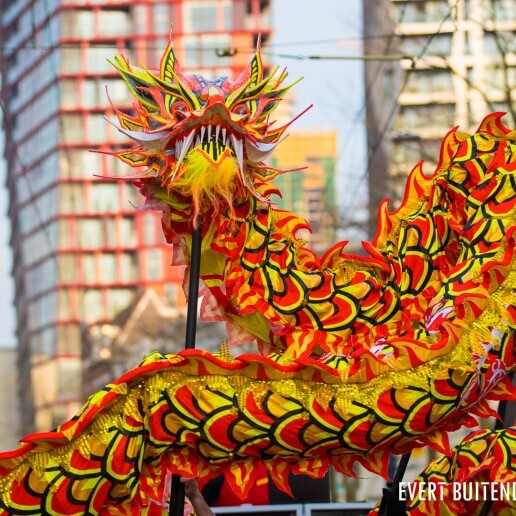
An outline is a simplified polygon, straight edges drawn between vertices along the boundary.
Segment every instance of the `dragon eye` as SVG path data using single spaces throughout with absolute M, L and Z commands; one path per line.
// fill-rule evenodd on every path
M 241 103 L 243 104 L 239 104 L 233 109 L 233 113 L 237 114 L 238 115 L 248 115 L 250 114 L 250 110 L 247 104 Z
M 184 119 L 189 108 L 186 102 L 182 100 L 177 100 L 179 101 L 174 102 L 171 109 L 172 113 L 175 117 L 180 119 Z

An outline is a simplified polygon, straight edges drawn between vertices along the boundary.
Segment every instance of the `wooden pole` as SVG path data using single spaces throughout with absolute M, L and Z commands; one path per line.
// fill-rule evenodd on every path
M 192 232 L 192 240 L 190 262 L 190 270 L 187 311 L 185 338 L 185 349 L 191 349 L 195 348 L 198 299 L 200 272 L 202 233 L 202 221 L 200 218 L 194 225 Z M 181 484 L 179 475 L 173 473 L 171 484 L 171 495 L 169 509 L 169 516 L 183 516 L 185 495 L 183 483 Z

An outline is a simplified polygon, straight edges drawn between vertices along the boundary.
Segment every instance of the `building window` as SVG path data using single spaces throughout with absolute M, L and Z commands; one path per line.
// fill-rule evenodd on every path
M 58 247 L 66 249 L 71 247 L 75 243 L 72 240 L 70 222 L 68 219 L 60 219 L 58 222 Z
M 124 282 L 133 282 L 137 280 L 137 261 L 135 253 L 123 253 L 120 257 L 120 263 L 119 272 L 120 280 Z
M 94 174 L 102 174 L 101 163 L 101 155 L 85 149 L 80 149 L 66 148 L 60 152 L 61 166 L 62 169 L 73 167 L 73 177 L 76 178 L 95 179 Z
M 514 0 L 484 0 L 483 4 L 484 10 L 484 14 L 482 19 L 505 20 L 514 19 Z
M 81 363 L 79 358 L 70 358 L 61 358 L 57 364 L 57 376 L 58 380 L 57 399 L 62 399 L 67 400 L 71 398 L 80 398 L 80 394 L 81 382 L 76 380 L 81 377 Z
M 77 74 L 82 72 L 83 68 L 81 56 L 81 49 L 76 46 L 62 46 L 59 50 L 61 69 L 62 73 L 70 73 Z M 52 58 L 52 55 L 49 59 L 49 62 Z
M 66 143 L 79 143 L 84 140 L 83 123 L 83 117 L 79 114 L 71 114 L 69 113 L 62 116 L 62 140 Z
M 104 246 L 105 244 L 103 236 L 103 227 L 102 220 L 95 218 L 91 219 L 81 219 L 77 221 L 77 244 L 79 248 L 86 249 L 95 249 Z
M 439 159 L 440 154 L 441 144 L 442 143 L 440 139 L 436 139 L 434 140 L 430 139 L 428 140 L 421 140 L 421 153 L 419 159 L 424 159 L 427 164 L 432 165 L 436 164 Z M 416 160 L 414 164 L 418 161 Z
M 115 105 L 119 106 L 123 104 L 131 104 L 132 98 L 128 87 L 124 80 L 112 78 L 101 79 L 96 81 L 96 91 L 95 96 L 98 100 L 98 106 L 107 106 L 107 99 L 108 95 L 111 100 Z
M 81 354 L 81 336 L 79 326 L 76 324 L 65 324 L 57 326 L 57 335 L 54 339 L 54 342 L 57 338 L 57 351 L 60 353 L 72 353 Z
M 131 248 L 135 247 L 137 243 L 136 238 L 135 222 L 133 217 L 124 217 L 119 220 L 118 231 L 118 238 L 119 236 L 118 246 L 125 248 Z
M 137 188 L 132 185 L 127 183 L 124 183 L 121 185 L 123 190 L 125 199 L 122 204 L 121 209 L 126 211 L 128 210 L 134 213 L 134 209 L 142 204 L 142 197 L 139 192 Z
M 119 193 L 118 184 L 103 182 L 90 184 L 90 211 L 96 213 L 115 213 L 120 210 Z
M 106 284 L 115 283 L 117 279 L 117 275 L 116 258 L 114 253 L 104 253 L 100 255 L 100 263 L 99 270 L 100 282 Z
M 68 284 L 72 284 L 77 281 L 77 260 L 75 254 L 60 254 L 57 259 L 58 265 L 59 283 Z
M 79 292 L 79 307 L 80 312 L 79 316 L 81 320 L 87 323 L 95 322 L 105 317 L 102 291 L 95 289 L 89 289 L 84 291 Z
M 152 13 L 153 23 L 152 25 L 154 32 L 162 34 L 170 32 L 171 21 L 172 19 L 170 15 L 170 8 L 169 4 L 159 3 L 152 7 Z
M 90 9 L 86 10 L 73 9 L 75 10 L 65 10 L 61 12 L 61 32 L 63 37 L 68 38 L 80 38 L 89 39 L 95 36 L 94 12 Z
M 420 56 L 424 50 L 425 55 L 449 56 L 451 51 L 452 39 L 452 34 L 442 34 L 440 35 L 433 35 L 429 41 L 430 36 L 426 35 L 422 36 L 404 36 L 401 41 L 402 53 L 408 56 Z
M 183 41 L 185 50 L 185 60 L 191 68 L 216 67 L 229 67 L 231 64 L 231 56 L 219 56 L 216 50 L 227 48 L 231 46 L 231 39 L 230 35 L 222 34 L 216 35 L 197 35 L 185 36 Z
M 156 227 L 157 223 L 155 215 L 151 213 L 144 213 L 142 218 L 143 222 L 143 242 L 147 245 L 152 245 L 156 243 L 156 239 L 155 235 Z
M 184 14 L 185 32 L 192 33 L 199 33 L 221 31 L 229 31 L 233 29 L 233 6 L 231 1 L 227 0 L 206 0 L 202 1 L 183 2 Z
M 148 280 L 152 281 L 156 281 L 162 279 L 162 260 L 161 251 L 158 249 L 149 249 L 146 253 L 146 275 Z
M 93 44 L 86 50 L 87 70 L 91 73 L 101 73 L 110 72 L 114 69 L 111 64 L 107 61 L 112 59 L 115 52 L 116 44 L 114 43 L 108 44 L 104 43 L 102 44 Z
M 428 128 L 431 120 L 431 127 L 450 127 L 454 125 L 455 104 L 426 104 L 415 106 L 403 106 L 400 111 L 400 115 L 396 121 L 396 131 L 402 133 L 413 130 Z
M 70 213 L 75 214 L 84 212 L 84 194 L 82 185 L 78 184 L 62 184 L 59 189 L 59 211 L 66 214 Z
M 78 94 L 78 82 L 74 79 L 62 79 L 60 83 L 60 97 L 61 105 L 64 109 L 68 109 L 76 107 L 79 103 Z
M 514 53 L 516 52 L 516 32 L 512 31 L 497 31 L 495 32 L 486 32 L 484 35 L 484 53 L 491 58 L 500 57 L 505 54 Z
M 185 26 L 187 32 L 213 32 L 217 30 L 217 6 L 215 1 L 208 0 L 203 2 L 184 2 Z
M 26 297 L 29 298 L 35 297 L 46 291 L 50 290 L 54 287 L 57 277 L 57 267 L 56 260 L 52 257 L 46 259 L 46 260 L 30 269 L 29 268 L 25 274 L 26 286 Z
M 37 328 L 44 326 L 51 323 L 56 317 L 56 303 L 57 299 L 56 292 L 52 292 L 36 300 L 30 306 L 33 310 L 33 320 L 35 323 Z
M 124 310 L 132 303 L 136 296 L 135 290 L 131 289 L 110 289 L 108 293 L 108 297 L 107 316 L 110 320 L 117 316 L 120 312 Z
M 55 344 L 56 332 L 54 327 L 50 327 L 42 330 L 40 334 L 35 336 L 39 345 L 38 354 L 45 356 L 52 356 L 55 352 Z M 33 352 L 36 351 L 33 347 Z
M 56 197 L 56 189 L 50 189 L 36 197 L 36 206 L 33 204 L 28 204 L 19 210 L 20 231 L 24 234 L 31 232 L 39 226 L 41 226 L 49 220 L 55 215 L 56 211 L 55 201 Z
M 405 91 L 415 93 L 449 92 L 453 91 L 452 74 L 447 70 L 438 70 L 433 69 L 429 70 L 412 70 L 409 75 Z
M 57 293 L 57 318 L 60 320 L 68 320 L 73 316 L 72 311 L 72 305 L 70 297 L 70 290 L 59 290 Z
M 403 23 L 434 22 L 441 21 L 450 15 L 450 9 L 447 0 L 428 0 L 426 1 L 419 1 L 397 2 L 394 3 L 395 15 L 394 13 L 396 23 Z
M 490 93 L 498 91 L 504 91 L 508 88 L 510 90 L 516 88 L 516 67 L 509 67 L 506 69 L 499 65 L 494 64 L 494 65 L 485 67 L 485 82 L 486 90 Z M 505 106 L 501 111 L 508 111 L 509 107 Z
M 405 139 L 399 142 L 395 142 L 393 153 L 393 163 L 399 165 L 413 165 L 418 162 L 421 158 L 421 152 L 420 141 L 416 136 L 412 139 Z
M 85 284 L 92 284 L 96 283 L 96 269 L 95 256 L 92 254 L 83 254 L 81 258 L 81 263 L 82 279 Z
M 115 10 L 111 9 L 109 10 L 100 10 L 98 13 L 98 31 L 99 35 L 108 37 L 125 35 L 131 33 L 131 22 L 129 10 Z
M 98 114 L 91 114 L 88 116 L 87 133 L 87 140 L 92 143 L 104 143 L 107 139 L 107 123 L 104 118 L 104 115 Z

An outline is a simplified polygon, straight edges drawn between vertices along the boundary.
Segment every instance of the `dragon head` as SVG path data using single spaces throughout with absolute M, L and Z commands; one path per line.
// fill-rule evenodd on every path
M 267 166 L 263 162 L 280 141 L 289 123 L 280 127 L 275 127 L 270 115 L 281 100 L 286 91 L 295 84 L 283 85 L 287 75 L 285 70 L 276 69 L 265 78 L 259 48 L 236 81 L 223 76 L 210 81 L 201 76 L 183 73 L 173 51 L 173 47 L 170 42 L 161 60 L 159 73 L 132 66 L 125 58 L 117 57 L 113 63 L 129 87 L 136 100 L 133 114 L 128 114 L 116 109 L 119 123 L 116 127 L 136 143 L 135 147 L 114 154 L 133 167 L 147 167 L 143 176 L 158 178 L 164 188 L 191 199 L 195 217 L 212 206 L 217 210 L 225 204 L 230 207 L 250 194 L 263 201 L 268 194 L 264 185 L 280 172 Z

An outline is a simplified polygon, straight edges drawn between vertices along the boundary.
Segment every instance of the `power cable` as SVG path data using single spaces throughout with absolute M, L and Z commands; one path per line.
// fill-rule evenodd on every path
M 319 40 L 303 40 L 288 42 L 267 42 L 267 48 L 272 49 L 282 48 L 283 47 L 325 45 L 327 44 L 338 45 L 345 42 L 361 42 L 365 40 L 382 39 L 390 40 L 394 34 L 391 33 L 377 35 L 350 37 L 340 37 L 331 39 Z M 26 44 L 0 46 L 1 51 L 8 53 L 24 49 L 29 50 L 52 50 L 54 46 L 37 45 L 32 42 Z M 70 48 L 81 48 L 81 41 L 72 41 L 60 44 L 61 47 Z M 160 50 L 162 45 L 152 45 L 149 41 L 140 43 L 145 50 Z M 245 53 L 252 54 L 256 51 L 256 47 L 239 47 L 234 50 L 240 53 Z M 96 48 L 116 48 L 115 43 L 103 42 L 99 42 L 94 44 Z M 181 43 L 181 35 L 177 35 L 178 42 L 175 46 L 176 50 L 185 50 Z M 189 50 L 197 51 L 206 50 L 206 46 L 188 46 Z M 198 34 L 187 34 L 190 36 L 202 36 L 199 32 Z M 219 35 L 225 33 L 217 32 L 213 32 L 213 35 Z M 361 59 L 358 55 L 356 59 Z M 287 58 L 291 55 L 286 54 Z M 274 49 L 271 53 L 275 53 Z

